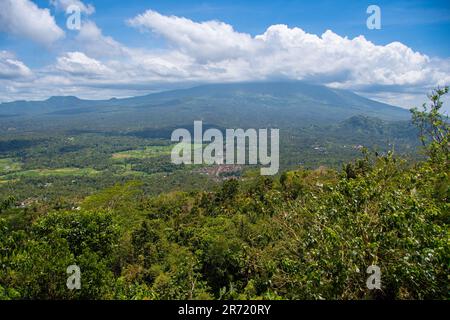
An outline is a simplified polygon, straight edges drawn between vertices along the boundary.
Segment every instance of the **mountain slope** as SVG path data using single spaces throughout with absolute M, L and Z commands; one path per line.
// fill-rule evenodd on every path
M 388 121 L 405 120 L 410 118 L 407 110 L 371 100 L 347 91 L 296 81 L 297 82 L 273 82 L 218 84 L 203 85 L 187 89 L 175 90 L 151 94 L 144 96 L 121 99 L 99 100 L 82 100 L 75 97 L 53 97 L 44 101 L 31 102 L 21 101 L 0 104 L 0 115 L 9 120 L 33 117 L 34 122 L 45 121 L 56 126 L 61 120 L 66 124 L 73 122 L 82 122 L 84 127 L 128 127 L 132 125 L 142 127 L 167 127 L 191 124 L 195 119 L 225 127 L 235 126 L 248 127 L 296 127 L 314 124 L 334 123 L 356 115 L 375 117 Z

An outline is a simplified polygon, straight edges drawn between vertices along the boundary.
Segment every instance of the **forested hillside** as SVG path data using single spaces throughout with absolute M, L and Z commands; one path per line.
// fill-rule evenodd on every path
M 364 149 L 360 158 L 337 169 L 322 167 L 315 169 L 296 168 L 273 178 L 246 176 L 238 180 L 229 179 L 211 189 L 164 192 L 157 195 L 148 194 L 139 178 L 107 188 L 81 199 L 77 207 L 38 202 L 21 208 L 13 193 L 0 204 L 0 299 L 286 299 L 449 299 L 448 267 L 450 252 L 448 233 L 450 205 L 449 123 L 439 112 L 442 105 L 440 99 L 449 89 L 438 89 L 431 98 L 428 111 L 413 110 L 413 122 L 417 125 L 423 145 L 424 159 L 420 161 L 406 160 L 394 153 L 380 154 Z M 71 291 L 66 288 L 66 267 L 77 264 L 81 271 L 81 289 Z M 381 269 L 381 290 L 368 290 L 366 268 L 375 264 Z M 356 118 L 344 125 L 354 125 L 366 120 Z
M 280 82 L 250 82 L 206 85 L 180 90 L 167 91 L 131 98 L 103 100 L 82 100 L 72 96 L 52 97 L 43 101 L 18 101 L 0 104 L 0 132 L 21 131 L 37 131 L 42 130 L 46 132 L 71 128 L 84 131 L 117 131 L 126 132 L 150 129 L 153 136 L 166 138 L 175 128 L 192 126 L 194 121 L 201 120 L 207 124 L 222 128 L 239 127 L 243 128 L 268 127 L 292 129 L 312 125 L 327 125 L 337 123 L 353 116 L 362 115 L 392 121 L 409 120 L 409 114 L 407 110 L 365 98 L 349 91 L 334 89 L 321 85 L 308 84 L 302 81 L 284 81 Z

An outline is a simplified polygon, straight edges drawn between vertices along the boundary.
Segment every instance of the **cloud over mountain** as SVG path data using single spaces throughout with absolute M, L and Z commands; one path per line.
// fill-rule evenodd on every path
M 279 24 L 269 26 L 262 34 L 254 35 L 237 31 L 229 24 L 219 21 L 198 22 L 182 17 L 164 15 L 152 10 L 148 10 L 126 21 L 128 25 L 142 32 L 142 45 L 135 47 L 128 46 L 105 34 L 93 20 L 84 19 L 81 28 L 72 41 L 70 50 L 59 52 L 53 65 L 33 71 L 37 76 L 33 86 L 44 96 L 54 94 L 46 86 L 48 79 L 63 78 L 62 87 L 66 86 L 71 93 L 89 97 L 88 91 L 103 99 L 113 92 L 118 96 L 135 94 L 155 88 L 170 87 L 175 84 L 267 80 L 302 80 L 363 92 L 374 92 L 382 101 L 384 92 L 385 101 L 396 104 L 395 97 L 414 102 L 414 95 L 422 95 L 433 87 L 450 83 L 450 60 L 432 58 L 399 42 L 393 42 L 386 45 L 378 45 L 360 36 L 351 39 L 329 30 L 320 35 L 309 33 L 300 28 Z M 61 7 L 77 2 L 90 12 L 96 10 L 78 1 L 52 1 Z M 164 47 L 154 48 L 148 44 L 155 38 L 163 39 Z M 0 26 L 9 24 L 3 17 L 0 21 Z M 24 5 L 29 1 L 19 0 Z M 54 21 L 48 14 L 47 20 Z M 79 81 L 84 76 L 86 81 Z M 9 86 L 15 87 L 12 81 Z M 10 8 L 12 2 L 8 0 Z
M 374 44 L 361 36 L 351 39 L 339 35 L 329 30 L 320 35 L 310 34 L 297 27 L 291 28 L 285 25 L 271 25 L 263 34 L 254 36 L 236 31 L 230 25 L 216 21 L 210 21 L 198 23 L 188 19 L 174 16 L 165 16 L 150 10 L 129 20 L 129 24 L 154 33 L 165 38 L 173 49 L 192 58 L 198 66 L 210 70 L 210 76 L 228 74 L 237 80 L 250 78 L 255 79 L 285 78 L 292 79 L 310 79 L 342 87 L 361 87 L 373 85 L 418 86 L 449 83 L 450 78 L 448 64 L 433 61 L 427 56 L 415 51 L 399 42 L 394 42 L 384 46 Z

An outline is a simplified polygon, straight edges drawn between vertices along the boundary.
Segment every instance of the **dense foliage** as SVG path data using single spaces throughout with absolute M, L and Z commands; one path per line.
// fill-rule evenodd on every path
M 391 153 L 382 155 L 365 152 L 363 158 L 347 164 L 340 170 L 324 168 L 290 170 L 275 178 L 247 177 L 239 180 L 229 179 L 211 191 L 172 191 L 153 196 L 147 194 L 142 183 L 130 181 L 110 187 L 87 197 L 75 208 L 50 208 L 43 204 L 22 208 L 14 206 L 14 198 L 7 199 L 0 204 L 0 299 L 325 299 L 449 299 L 449 246 L 450 192 L 448 134 L 448 120 L 429 120 L 429 112 L 414 111 L 415 121 L 431 128 L 422 134 L 427 158 L 419 162 L 409 162 Z M 68 290 L 66 286 L 66 267 L 74 263 L 81 268 L 81 290 Z M 371 290 L 366 287 L 367 267 L 377 265 L 381 270 L 381 290 Z M 437 90 L 431 98 L 438 112 L 441 97 L 447 90 Z

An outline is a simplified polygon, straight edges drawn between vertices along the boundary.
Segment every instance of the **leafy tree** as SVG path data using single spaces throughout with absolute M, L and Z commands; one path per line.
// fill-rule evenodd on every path
M 15 203 L 16 199 L 12 196 L 11 196 L 7 198 L 7 199 L 0 202 L 0 213 L 5 210 L 9 208 Z
M 449 89 L 448 87 L 434 89 L 429 96 L 430 102 L 428 105 L 424 103 L 421 111 L 416 108 L 411 109 L 414 124 L 420 129 L 420 139 L 423 145 L 427 147 L 426 149 L 429 156 L 436 161 L 448 160 L 450 144 L 449 138 L 450 128 L 450 124 L 448 116 L 444 116 L 441 112 L 443 104 L 441 100 L 444 95 L 448 93 Z

